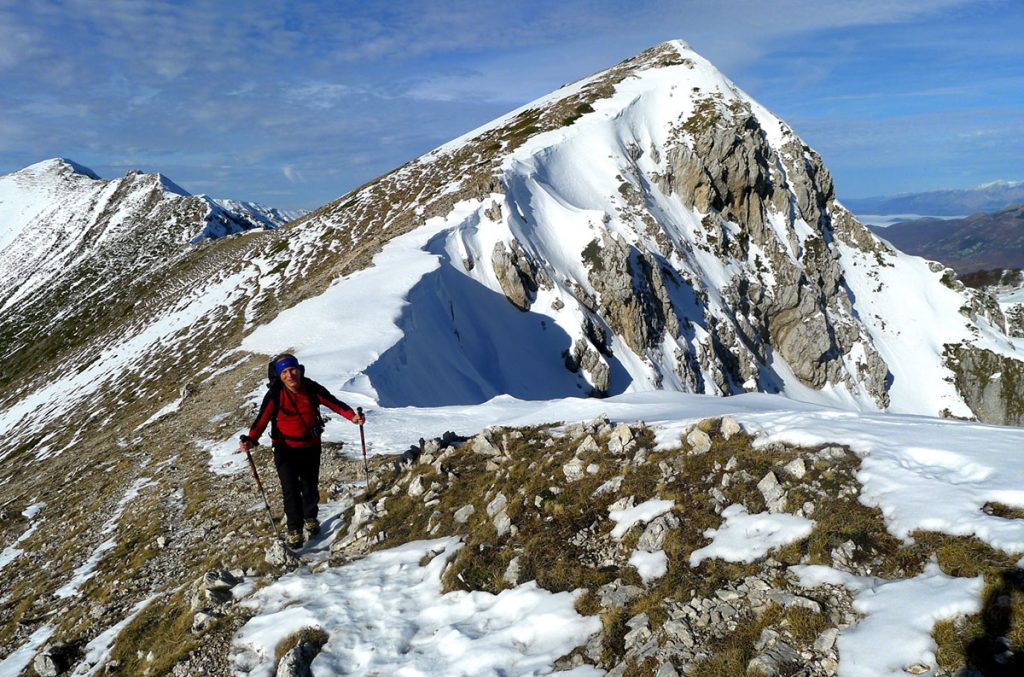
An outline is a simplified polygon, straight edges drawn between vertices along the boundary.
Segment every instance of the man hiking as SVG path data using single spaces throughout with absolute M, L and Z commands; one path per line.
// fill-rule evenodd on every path
M 240 451 L 248 451 L 255 447 L 266 426 L 270 424 L 275 466 L 280 480 L 287 525 L 287 544 L 295 549 L 303 544 L 303 526 L 311 536 L 320 533 L 318 518 L 319 476 L 323 422 L 319 409 L 322 404 L 358 425 L 366 419 L 334 396 L 323 385 L 304 377 L 305 369 L 293 355 L 287 353 L 276 356 L 268 367 L 268 389 L 255 420 L 247 435 L 240 435 Z

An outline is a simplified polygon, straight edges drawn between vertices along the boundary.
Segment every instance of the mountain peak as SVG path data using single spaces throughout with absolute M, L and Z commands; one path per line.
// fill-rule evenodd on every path
M 16 174 L 37 176 L 52 175 L 65 177 L 75 174 L 95 180 L 102 179 L 93 170 L 72 160 L 60 156 L 35 163 L 15 172 Z
M 156 173 L 155 176 L 157 181 L 166 191 L 183 196 L 191 196 L 191 194 L 167 177 L 160 173 Z
M 989 182 L 980 184 L 974 188 L 977 190 L 996 189 L 1009 188 L 1014 188 L 1024 186 L 1024 180 L 996 180 Z

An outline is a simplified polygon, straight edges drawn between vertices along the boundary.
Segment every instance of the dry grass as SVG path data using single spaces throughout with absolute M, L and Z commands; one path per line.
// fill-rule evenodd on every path
M 275 666 L 279 663 L 286 653 L 303 643 L 308 643 L 314 645 L 318 651 L 326 644 L 329 639 L 329 635 L 322 629 L 318 627 L 306 627 L 284 638 L 277 646 L 275 650 Z
M 185 591 L 180 591 L 163 598 L 155 600 L 142 610 L 119 634 L 112 648 L 112 658 L 120 663 L 118 670 L 127 675 L 156 674 L 161 675 L 169 673 L 175 664 L 197 646 L 200 641 L 190 633 L 193 617 Z M 150 653 L 155 657 L 152 661 L 145 660 Z

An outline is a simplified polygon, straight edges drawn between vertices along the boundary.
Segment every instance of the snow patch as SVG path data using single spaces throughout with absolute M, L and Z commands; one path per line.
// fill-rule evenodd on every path
M 635 550 L 627 562 L 636 568 L 642 580 L 645 585 L 652 581 L 662 577 L 667 571 L 668 560 L 665 551 L 646 552 L 639 550 Z
M 669 500 L 651 499 L 631 508 L 619 510 L 609 510 L 609 518 L 617 524 L 611 531 L 612 538 L 619 540 L 638 522 L 646 523 L 671 510 L 674 506 L 674 502 Z
M 733 562 L 752 562 L 771 550 L 800 540 L 809 536 L 815 523 L 797 515 L 761 513 L 750 515 L 742 504 L 733 504 L 724 509 L 721 516 L 726 519 L 718 529 L 709 529 L 704 532 L 705 536 L 712 538 L 712 543 L 692 552 L 690 556 L 690 565 L 696 567 L 703 559 L 717 558 Z

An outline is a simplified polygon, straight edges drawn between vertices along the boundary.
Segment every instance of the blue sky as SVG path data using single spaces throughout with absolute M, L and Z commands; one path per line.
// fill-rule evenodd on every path
M 434 147 L 564 84 L 612 65 L 666 39 L 682 38 L 789 124 L 822 155 L 835 176 L 839 198 L 972 186 L 997 179 L 1024 179 L 1024 0 L 730 0 L 580 1 L 484 3 L 455 0 L 384 2 L 246 2 L 129 0 L 0 0 L 0 174 L 52 157 L 68 157 L 111 179 L 132 168 L 162 172 L 190 192 L 257 201 L 284 208 L 314 208 Z

